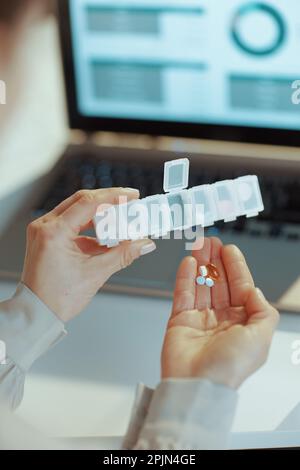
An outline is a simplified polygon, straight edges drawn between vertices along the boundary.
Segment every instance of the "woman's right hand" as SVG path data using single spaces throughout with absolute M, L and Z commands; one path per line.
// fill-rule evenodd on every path
M 139 198 L 139 192 L 133 189 L 123 188 L 113 188 L 93 191 L 79 191 L 61 204 L 52 211 L 29 225 L 27 235 L 27 248 L 22 278 L 22 282 L 30 289 L 64 322 L 69 321 L 83 310 L 101 287 L 113 274 L 130 265 L 134 260 L 155 250 L 156 246 L 151 240 L 145 239 L 134 242 L 124 242 L 117 247 L 110 249 L 100 246 L 97 239 L 79 235 L 90 226 L 99 206 L 105 204 L 118 204 L 121 197 L 130 200 Z
M 172 312 L 167 328 L 162 355 L 162 378 L 206 378 L 214 382 L 237 389 L 245 379 L 255 371 L 266 361 L 274 331 L 280 315 L 267 301 L 260 290 L 255 288 L 253 280 L 244 257 L 236 246 L 223 246 L 220 240 L 212 238 L 205 240 L 204 249 L 193 252 L 193 256 L 184 259 L 178 271 Z M 205 286 L 197 286 L 195 281 L 199 266 L 214 263 L 220 274 L 220 279 L 211 290 Z

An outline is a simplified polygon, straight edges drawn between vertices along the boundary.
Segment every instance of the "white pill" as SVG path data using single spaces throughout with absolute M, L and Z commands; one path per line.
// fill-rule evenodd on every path
M 202 286 L 205 285 L 206 281 L 204 277 L 202 276 L 198 276 L 200 277 L 197 277 L 196 281 L 198 285 Z
M 214 286 L 214 281 L 210 278 L 206 278 L 206 279 L 205 281 L 207 286 L 211 288 L 212 287 Z
M 208 273 L 208 271 L 206 267 L 207 266 L 200 266 L 199 270 L 200 274 L 204 277 L 206 277 Z

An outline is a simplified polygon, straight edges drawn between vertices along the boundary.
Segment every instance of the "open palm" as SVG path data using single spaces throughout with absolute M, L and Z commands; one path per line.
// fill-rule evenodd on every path
M 205 239 L 203 249 L 194 251 L 192 256 L 184 259 L 178 270 L 172 314 L 167 327 L 162 355 L 162 378 L 204 377 L 219 383 L 236 388 L 252 373 L 264 363 L 267 357 L 274 330 L 278 320 L 278 313 L 266 300 L 260 290 L 256 289 L 244 257 L 236 246 L 224 246 L 218 238 Z M 213 263 L 219 271 L 220 278 L 212 289 L 205 286 L 197 286 L 195 281 L 199 266 Z

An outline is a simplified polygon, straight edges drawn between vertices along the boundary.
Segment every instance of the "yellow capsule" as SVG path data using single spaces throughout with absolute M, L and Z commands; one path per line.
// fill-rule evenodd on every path
M 206 266 L 207 270 L 207 277 L 208 277 L 214 281 L 217 281 L 220 277 L 220 275 L 217 268 L 214 264 L 211 263 Z

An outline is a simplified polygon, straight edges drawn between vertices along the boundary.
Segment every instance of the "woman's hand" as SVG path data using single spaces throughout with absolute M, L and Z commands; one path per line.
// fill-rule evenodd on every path
M 162 378 L 206 378 L 214 382 L 236 388 L 266 361 L 274 330 L 280 315 L 267 301 L 260 290 L 256 289 L 244 257 L 236 246 L 223 246 L 220 240 L 212 238 L 205 240 L 203 249 L 193 253 L 193 257 L 186 257 L 178 270 L 172 314 L 168 324 L 162 355 Z M 214 263 L 220 274 L 220 279 L 211 290 L 205 286 L 197 286 L 195 281 L 199 266 Z
M 149 253 L 155 249 L 155 244 L 149 240 L 142 240 L 134 242 L 125 242 L 116 248 L 110 249 L 99 246 L 96 239 L 80 235 L 79 234 L 91 226 L 99 204 L 119 204 L 119 197 L 126 197 L 130 200 L 139 198 L 138 190 L 115 188 L 106 190 L 86 191 L 80 191 L 69 198 L 48 214 L 30 224 L 28 228 L 26 256 L 22 278 L 22 282 L 29 288 L 65 323 L 80 313 L 87 305 L 96 293 L 111 276 L 118 271 L 125 268 L 142 255 Z

